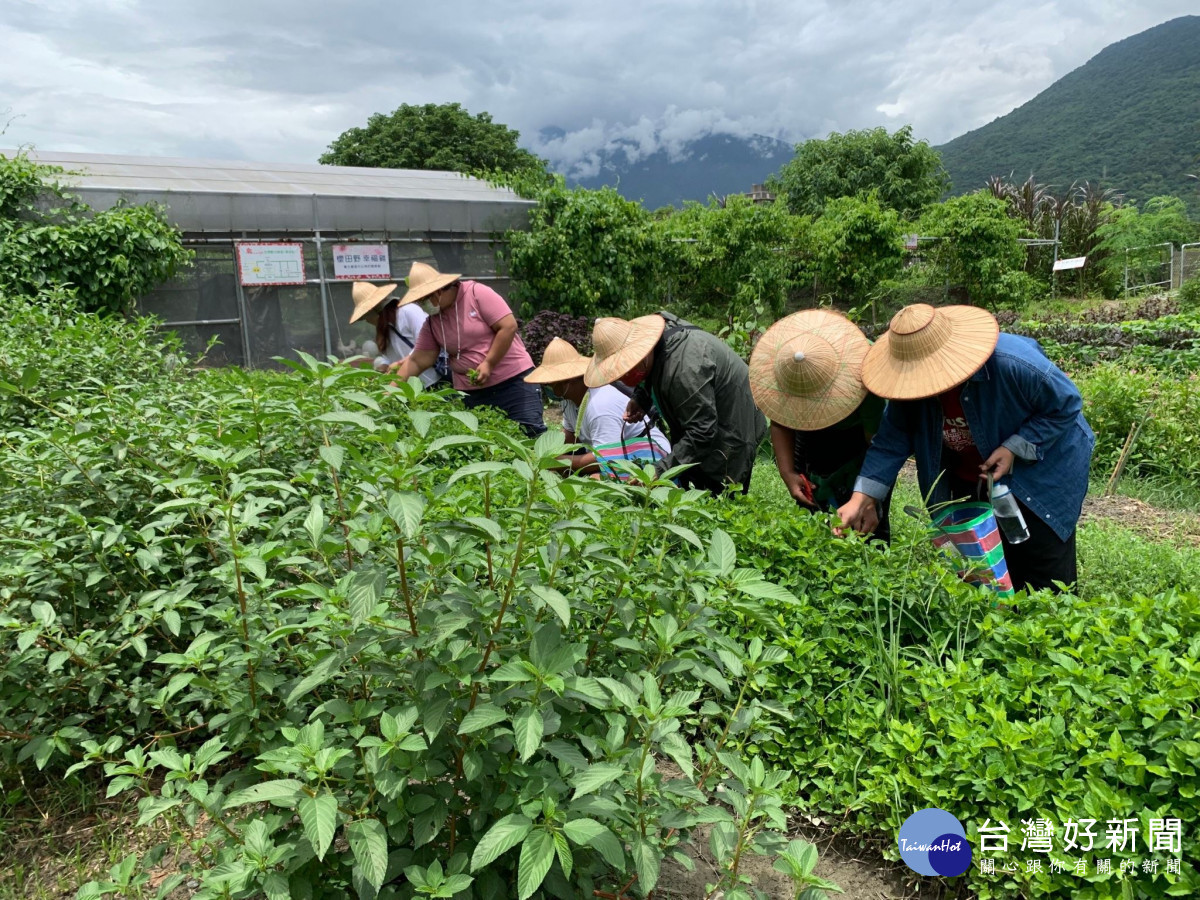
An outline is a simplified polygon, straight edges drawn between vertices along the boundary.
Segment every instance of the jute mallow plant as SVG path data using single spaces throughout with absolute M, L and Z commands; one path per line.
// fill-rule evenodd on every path
M 163 818 L 195 840 L 199 897 L 473 897 L 644 896 L 655 888 L 665 858 L 691 865 L 680 844 L 703 822 L 718 864 L 708 889 L 731 898 L 752 896 L 739 867 L 746 854 L 782 849 L 781 774 L 744 761 L 748 745 L 769 737 L 786 712 L 758 696 L 781 653 L 756 639 L 740 644 L 715 627 L 720 616 L 772 626 L 757 601 L 790 602 L 790 594 L 737 563 L 733 541 L 708 521 L 708 502 L 643 474 L 639 488 L 558 477 L 561 438 L 546 435 L 533 446 L 412 384 L 385 385 L 375 373 L 304 359 L 293 374 L 210 372 L 148 384 L 145 389 L 38 392 L 36 369 L 0 388 L 39 407 L 38 425 L 4 432 L 0 500 L 0 771 L 26 765 L 103 773 L 109 795 L 139 795 L 140 827 Z M 79 896 L 132 893 L 140 882 L 132 862 L 83 887 Z M 161 846 L 140 862 L 144 869 L 161 858 Z M 807 863 L 796 877 L 817 885 Z

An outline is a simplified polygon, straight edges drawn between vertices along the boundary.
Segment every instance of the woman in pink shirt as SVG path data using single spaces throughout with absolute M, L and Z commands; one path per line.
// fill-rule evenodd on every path
M 416 375 L 433 364 L 443 348 L 448 354 L 454 387 L 464 393 L 466 407 L 489 405 L 501 410 L 531 437 L 546 431 L 542 416 L 542 399 L 540 387 L 524 382 L 524 376 L 534 369 L 534 364 L 517 331 L 516 319 L 506 301 L 492 289 L 478 282 L 462 279 L 460 274 L 443 274 L 425 263 L 413 262 L 407 281 L 409 288 L 399 302 L 400 307 L 424 299 L 430 314 L 418 336 L 412 353 L 404 360 L 390 367 L 401 377 Z

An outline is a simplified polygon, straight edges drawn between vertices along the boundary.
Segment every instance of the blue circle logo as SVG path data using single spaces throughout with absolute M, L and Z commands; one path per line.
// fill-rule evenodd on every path
M 957 876 L 967 871 L 971 865 L 972 853 L 965 831 L 955 816 L 939 808 L 927 808 L 912 814 L 901 826 L 898 839 L 898 847 L 903 862 L 916 873 L 927 876 Z

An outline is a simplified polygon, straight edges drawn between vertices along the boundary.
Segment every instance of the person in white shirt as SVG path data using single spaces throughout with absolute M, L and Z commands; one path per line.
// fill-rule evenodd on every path
M 611 385 L 588 389 L 583 382 L 583 374 L 590 361 L 565 340 L 555 337 L 547 347 L 540 365 L 524 378 L 527 382 L 546 385 L 552 393 L 563 400 L 564 413 L 563 430 L 568 443 L 579 443 L 591 448 L 647 437 L 665 457 L 670 451 L 670 444 L 665 435 L 646 418 L 630 422 L 624 420 L 629 398 L 617 388 Z M 588 474 L 599 470 L 596 455 L 590 451 L 569 456 L 572 471 Z
M 375 344 L 380 354 L 373 362 L 374 368 L 383 372 L 391 365 L 407 358 L 412 352 L 418 335 L 428 316 L 417 304 L 410 304 L 400 307 L 397 298 L 390 296 L 397 289 L 395 284 L 376 286 L 366 282 L 355 282 L 352 289 L 354 308 L 349 323 L 363 319 L 375 325 L 376 331 Z M 429 388 L 442 378 L 434 366 L 420 373 L 419 377 L 424 387 Z

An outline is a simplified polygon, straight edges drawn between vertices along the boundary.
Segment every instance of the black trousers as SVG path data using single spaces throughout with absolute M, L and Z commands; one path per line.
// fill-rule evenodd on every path
M 520 426 L 527 436 L 536 437 L 547 430 L 543 420 L 542 391 L 540 385 L 526 383 L 523 378 L 534 369 L 530 368 L 518 375 L 496 384 L 464 392 L 464 405 L 468 408 L 486 405 L 499 409 Z
M 721 482 L 694 470 L 687 470 L 680 477 L 680 481 L 683 487 L 709 491 L 714 497 L 718 496 L 727 491 L 740 487 L 742 495 L 747 495 L 750 488 L 750 480 L 740 484 L 730 481 Z
M 1048 589 L 1057 593 L 1061 590 L 1053 582 L 1062 582 L 1069 590 L 1077 582 L 1077 557 L 1075 532 L 1065 541 L 1051 528 L 1018 499 L 1018 504 L 1030 535 L 1028 539 L 1018 544 L 1012 544 L 1000 533 L 1011 579 L 1015 590 L 1031 590 Z M 972 484 L 950 475 L 950 485 L 953 497 L 966 496 L 986 501 L 986 486 L 981 482 Z

